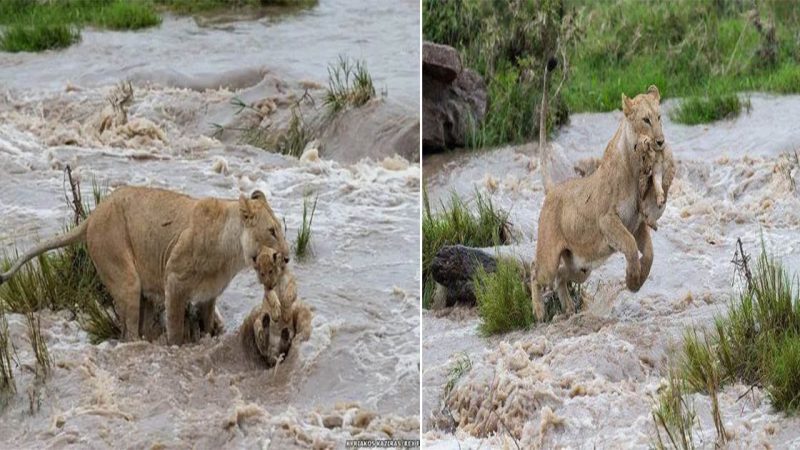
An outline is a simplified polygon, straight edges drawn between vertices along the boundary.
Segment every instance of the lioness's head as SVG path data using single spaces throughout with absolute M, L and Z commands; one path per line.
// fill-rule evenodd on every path
M 257 256 L 266 248 L 273 249 L 284 258 L 284 263 L 288 263 L 290 251 L 284 235 L 283 227 L 269 205 L 263 192 L 255 190 L 249 199 L 244 196 L 240 196 L 239 203 L 240 214 L 245 228 L 242 238 L 243 251 L 248 264 L 257 269 Z
M 256 271 L 260 282 L 267 290 L 271 290 L 275 288 L 280 280 L 286 265 L 286 258 L 280 252 L 268 247 L 264 247 L 261 252 L 257 255 L 256 262 Z
M 638 95 L 632 99 L 628 98 L 623 92 L 622 97 L 622 103 L 623 113 L 637 135 L 637 140 L 642 140 L 642 138 L 648 138 L 651 142 L 655 144 L 657 149 L 663 149 L 665 140 L 662 128 L 660 109 L 660 94 L 658 89 L 655 85 L 651 85 L 648 89 L 647 93 Z

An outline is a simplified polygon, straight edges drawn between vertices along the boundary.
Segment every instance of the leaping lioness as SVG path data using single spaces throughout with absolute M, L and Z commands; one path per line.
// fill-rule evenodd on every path
M 535 260 L 532 266 L 531 288 L 533 310 L 538 320 L 544 320 L 544 307 L 540 289 L 554 284 L 564 313 L 571 314 L 576 310 L 567 290 L 567 282 L 584 283 L 591 272 L 616 251 L 623 253 L 627 261 L 626 284 L 629 290 L 637 292 L 648 276 L 653 259 L 652 244 L 648 227 L 639 211 L 639 184 L 641 160 L 634 147 L 640 139 L 644 139 L 663 149 L 665 145 L 660 112 L 660 94 L 656 86 L 650 86 L 647 92 L 630 99 L 622 94 L 623 117 L 615 134 L 607 146 L 599 167 L 588 177 L 575 179 L 553 186 L 547 192 L 539 218 Z M 652 183 L 644 196 L 644 205 L 651 219 L 657 220 L 665 210 L 663 201 L 657 204 Z M 674 172 L 666 174 L 662 182 L 666 196 Z
M 255 191 L 249 199 L 243 196 L 236 200 L 224 200 L 212 198 L 198 199 L 167 190 L 141 187 L 120 187 L 102 201 L 86 220 L 70 231 L 40 244 L 19 258 L 6 273 L 0 274 L 0 284 L 9 279 L 29 260 L 47 251 L 84 241 L 101 280 L 113 298 L 116 310 L 122 322 L 124 337 L 129 340 L 140 339 L 140 301 L 143 295 L 154 301 L 166 301 L 167 343 L 181 345 L 184 335 L 184 315 L 187 302 L 196 304 L 200 312 L 202 332 L 211 332 L 216 299 L 240 271 L 249 266 L 254 268 L 257 256 L 265 247 L 278 251 L 288 263 L 289 248 L 281 226 L 262 191 Z

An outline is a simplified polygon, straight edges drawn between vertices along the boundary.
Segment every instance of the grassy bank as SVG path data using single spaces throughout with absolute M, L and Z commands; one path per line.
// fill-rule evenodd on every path
M 85 245 L 81 243 L 68 246 L 61 249 L 43 254 L 21 268 L 19 272 L 0 286 L 0 309 L 6 312 L 26 314 L 31 325 L 38 325 L 38 321 L 34 321 L 31 315 L 43 309 L 70 311 L 94 342 L 120 337 L 120 332 L 113 309 L 111 297 L 101 282 Z M 6 271 L 16 259 L 18 254 L 0 257 L 0 271 Z M 95 185 L 94 194 L 94 205 L 101 200 L 103 192 Z M 87 214 L 91 211 L 93 204 L 84 204 L 83 209 Z
M 676 114 L 676 120 L 687 123 L 701 123 L 737 115 L 744 105 L 731 102 L 733 93 L 745 91 L 764 91 L 782 93 L 800 93 L 800 2 L 777 0 L 760 2 L 723 0 L 712 2 L 681 0 L 654 3 L 632 0 L 593 2 L 586 0 L 544 0 L 510 3 L 508 8 L 497 8 L 488 0 L 466 0 L 462 2 L 423 0 L 423 32 L 425 39 L 453 46 L 460 51 L 464 65 L 478 71 L 487 81 L 490 103 L 485 121 L 471 145 L 493 145 L 534 139 L 538 132 L 537 107 L 540 103 L 542 66 L 552 55 L 560 61 L 548 89 L 553 96 L 566 67 L 567 77 L 562 90 L 551 102 L 548 126 L 563 124 L 573 112 L 619 110 L 621 92 L 631 96 L 642 92 L 651 84 L 657 84 L 664 98 L 686 98 L 690 104 L 684 109 L 695 110 L 701 102 L 716 105 L 702 112 Z
M 67 47 L 81 40 L 81 29 L 86 26 L 115 30 L 136 30 L 156 26 L 162 22 L 162 12 L 188 14 L 235 8 L 255 8 L 273 5 L 280 6 L 313 6 L 317 0 L 202 0 L 198 1 L 182 0 L 65 0 L 45 2 L 34 0 L 4 0 L 0 5 L 0 50 L 11 52 L 27 51 L 34 52 Z
M 752 273 L 748 270 L 744 272 L 745 290 L 731 302 L 727 315 L 716 318 L 714 326 L 711 330 L 688 329 L 684 334 L 683 347 L 672 369 L 670 388 L 662 392 L 654 416 L 659 440 L 670 441 L 690 441 L 695 418 L 691 406 L 686 403 L 685 393 L 698 392 L 708 395 L 718 440 L 724 443 L 726 436 L 720 409 L 717 400 L 717 393 L 726 384 L 737 382 L 765 389 L 773 407 L 780 411 L 795 413 L 800 409 L 800 382 L 796 376 L 800 371 L 800 302 L 798 298 L 797 278 L 789 275 L 778 262 L 772 259 L 762 250 Z
M 442 203 L 438 211 L 432 211 L 426 189 L 423 194 L 423 221 L 422 225 L 423 237 L 422 261 L 423 269 L 423 307 L 428 309 L 431 305 L 435 283 L 432 278 L 431 267 L 434 257 L 443 246 L 459 244 L 474 247 L 488 247 L 507 243 L 511 240 L 509 218 L 508 212 L 495 208 L 490 199 L 476 191 L 473 210 L 456 193 L 452 193 L 448 204 Z

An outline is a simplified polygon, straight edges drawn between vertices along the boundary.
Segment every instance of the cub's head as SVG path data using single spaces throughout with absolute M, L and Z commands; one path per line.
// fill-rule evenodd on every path
M 260 282 L 267 290 L 273 290 L 278 284 L 286 266 L 286 259 L 280 252 L 268 247 L 263 247 L 256 258 L 255 268 Z
M 242 238 L 243 249 L 249 264 L 255 268 L 257 264 L 257 257 L 264 248 L 270 248 L 281 254 L 284 259 L 284 263 L 288 263 L 290 250 L 284 235 L 283 227 L 271 208 L 263 192 L 257 190 L 252 193 L 249 199 L 244 196 L 240 196 L 239 207 L 241 218 L 245 228 Z
M 660 94 L 658 89 L 655 85 L 651 85 L 648 89 L 647 93 L 638 95 L 632 99 L 628 98 L 623 92 L 622 97 L 622 103 L 623 113 L 637 135 L 637 140 L 640 142 L 644 139 L 648 140 L 659 150 L 663 149 L 665 142 L 661 121 L 660 108 Z

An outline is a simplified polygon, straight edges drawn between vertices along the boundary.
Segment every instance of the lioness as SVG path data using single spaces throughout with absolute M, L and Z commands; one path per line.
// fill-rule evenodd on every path
M 180 345 L 184 337 L 184 318 L 187 301 L 197 305 L 205 333 L 209 332 L 213 324 L 216 297 L 225 289 L 234 276 L 247 266 L 255 267 L 257 255 L 264 247 L 276 250 L 288 261 L 289 249 L 279 222 L 262 192 L 256 190 L 249 199 L 243 196 L 236 200 L 224 200 L 212 198 L 197 199 L 167 190 L 141 187 L 120 187 L 101 202 L 85 221 L 71 231 L 40 244 L 17 260 L 7 273 L 0 274 L 0 284 L 12 276 L 28 260 L 46 251 L 84 241 L 101 280 L 114 299 L 115 308 L 121 319 L 124 337 L 129 340 L 140 339 L 140 299 L 145 296 L 156 301 L 165 300 L 167 343 Z
M 584 178 L 572 179 L 553 187 L 547 191 L 538 224 L 538 234 L 535 259 L 532 265 L 531 289 L 533 310 L 538 320 L 544 320 L 544 307 L 540 288 L 554 285 L 565 314 L 574 313 L 575 308 L 567 289 L 567 282 L 584 283 L 591 272 L 616 251 L 622 252 L 627 260 L 626 285 L 632 291 L 637 292 L 649 274 L 653 256 L 649 231 L 638 210 L 638 183 L 642 160 L 635 152 L 634 147 L 640 138 L 646 138 L 662 149 L 665 143 L 660 114 L 660 95 L 656 86 L 650 86 L 647 92 L 630 99 L 622 94 L 623 117 L 615 134 L 607 146 L 599 167 L 590 175 Z M 663 204 L 649 214 L 657 220 L 665 209 Z M 655 202 L 653 189 L 647 190 L 645 202 Z M 667 187 L 672 180 L 665 180 Z

